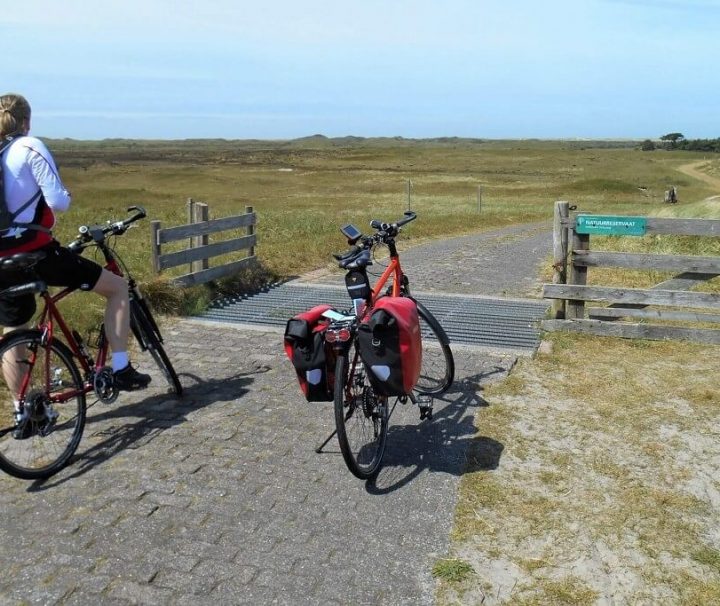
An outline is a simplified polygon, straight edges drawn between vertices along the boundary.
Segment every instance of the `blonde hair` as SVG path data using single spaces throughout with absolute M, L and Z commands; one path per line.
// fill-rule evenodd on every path
M 22 134 L 26 124 L 30 120 L 31 112 L 30 104 L 24 97 L 18 94 L 5 94 L 0 97 L 0 138 Z

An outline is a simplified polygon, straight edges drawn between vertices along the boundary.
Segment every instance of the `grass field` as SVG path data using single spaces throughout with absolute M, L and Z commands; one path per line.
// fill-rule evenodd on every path
M 188 197 L 208 203 L 213 217 L 235 214 L 251 204 L 258 213 L 258 255 L 269 270 L 286 277 L 327 263 L 330 252 L 344 246 L 337 227 L 343 222 L 353 221 L 364 228 L 373 217 L 388 220 L 400 216 L 407 207 L 406 181 L 412 180 L 411 204 L 421 217 L 404 235 L 408 240 L 474 231 L 501 225 L 549 218 L 554 200 L 567 198 L 583 210 L 653 214 L 662 208 L 663 191 L 672 183 L 678 187 L 683 200 L 699 200 L 711 194 L 702 184 L 674 170 L 678 164 L 702 157 L 693 153 L 641 152 L 631 148 L 582 147 L 577 144 L 530 142 L 454 142 L 362 141 L 341 146 L 321 138 L 302 143 L 236 142 L 121 142 L 100 144 L 59 141 L 50 143 L 74 196 L 73 209 L 61 221 L 59 235 L 68 236 L 79 222 L 104 220 L 130 202 L 147 206 L 151 216 L 168 226 L 185 222 Z M 149 230 L 147 225 L 132 235 L 135 267 L 149 278 Z M 477 188 L 482 186 L 482 210 L 478 213 Z

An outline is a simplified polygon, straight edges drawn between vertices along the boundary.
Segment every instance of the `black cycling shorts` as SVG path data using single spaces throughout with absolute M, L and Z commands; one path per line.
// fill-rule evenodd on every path
M 98 264 L 75 253 L 53 241 L 53 242 L 37 250 L 45 252 L 45 257 L 29 270 L 21 272 L 15 271 L 0 271 L 0 290 L 39 278 L 51 286 L 70 287 L 88 291 L 94 288 L 102 272 L 103 268 Z M 0 325 L 8 327 L 21 326 L 30 320 L 34 314 L 36 309 L 35 295 L 30 294 L 17 297 L 0 296 Z

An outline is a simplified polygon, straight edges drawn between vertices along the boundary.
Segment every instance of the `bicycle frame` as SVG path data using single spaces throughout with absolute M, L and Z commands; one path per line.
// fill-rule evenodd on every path
M 78 341 L 57 307 L 57 303 L 76 290 L 68 287 L 52 297 L 48 292 L 42 295 L 45 302 L 45 307 L 40 317 L 38 327 L 43 333 L 43 339 L 49 341 L 55 338 L 55 327 L 59 327 L 66 343 L 79 363 L 80 369 L 84 373 L 85 385 L 83 392 L 87 393 L 93 389 L 90 379 L 93 372 L 101 369 L 106 365 L 108 350 L 107 341 L 102 331 L 100 337 L 100 345 L 95 359 L 90 358 L 87 350 L 83 351 L 83 346 Z M 63 394 L 61 401 L 69 399 L 77 395 L 78 391 Z M 46 379 L 49 380 L 49 367 L 46 371 Z M 45 362 L 49 365 L 49 359 Z
M 390 255 L 390 262 L 372 289 L 371 301 L 370 308 L 374 304 L 379 296 L 381 296 L 382 291 L 391 276 L 393 277 L 393 282 L 390 296 L 395 297 L 401 296 L 402 289 L 407 287 L 406 279 L 403 271 L 401 267 L 399 255 L 397 251 L 394 239 L 387 243 Z
M 396 297 L 400 296 L 402 280 L 404 275 L 400 265 L 399 256 L 391 256 L 390 263 L 378 280 L 372 290 L 372 297 L 371 302 L 375 303 L 385 285 L 390 278 L 390 276 L 393 276 L 393 282 L 391 296 Z
M 40 317 L 37 326 L 42 332 L 44 341 L 49 343 L 54 337 L 56 324 L 77 361 L 84 376 L 84 386 L 82 390 L 74 390 L 55 395 L 51 398 L 52 402 L 62 403 L 75 397 L 80 393 L 88 393 L 94 389 L 92 381 L 93 374 L 106 366 L 108 355 L 108 343 L 103 330 L 100 330 L 98 350 L 94 361 L 88 351 L 78 339 L 63 317 L 57 304 L 78 289 L 71 287 L 67 287 L 52 296 L 48 291 L 40 293 L 45 305 Z M 122 277 L 122 271 L 114 258 L 106 252 L 105 247 L 100 247 L 106 259 L 105 269 Z M 46 355 L 44 372 L 46 384 L 50 382 L 50 358 Z M 21 389 L 21 393 L 26 393 L 29 376 L 25 376 Z M 33 353 L 30 362 L 34 365 L 37 353 Z

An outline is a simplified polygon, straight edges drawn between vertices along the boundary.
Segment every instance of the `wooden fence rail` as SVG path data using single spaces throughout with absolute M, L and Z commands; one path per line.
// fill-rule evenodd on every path
M 590 250 L 590 234 L 595 233 L 624 237 L 651 234 L 706 236 L 720 236 L 720 221 L 699 219 L 663 219 L 648 217 L 618 217 L 590 215 L 574 212 L 567 202 L 557 202 L 555 208 L 554 251 L 554 270 L 553 283 L 543 285 L 543 297 L 553 300 L 553 319 L 542 322 L 546 330 L 562 330 L 631 338 L 692 340 L 709 343 L 720 343 L 720 330 L 683 326 L 636 324 L 616 321 L 623 318 L 691 323 L 720 323 L 720 314 L 711 312 L 720 308 L 720 294 L 687 291 L 695 285 L 720 275 L 720 257 L 631 253 Z M 587 285 L 588 268 L 609 267 L 639 270 L 680 272 L 675 277 L 648 289 Z M 585 307 L 588 301 L 609 303 L 607 307 Z M 650 307 L 662 307 L 675 309 L 656 309 Z
M 245 208 L 245 214 L 208 220 L 208 205 L 189 200 L 188 205 L 189 224 L 166 228 L 161 227 L 160 221 L 151 221 L 152 252 L 153 268 L 156 274 L 169 268 L 189 264 L 190 268 L 189 273 L 173 278 L 172 283 L 177 286 L 191 286 L 200 284 L 226 276 L 249 266 L 255 262 L 255 247 L 257 242 L 255 233 L 256 215 L 250 205 Z M 239 251 L 248 250 L 247 256 L 241 259 L 213 267 L 209 267 L 209 259 L 222 255 Z M 209 243 L 209 235 L 239 228 L 245 228 L 246 235 L 214 243 Z M 162 244 L 189 239 L 189 249 L 162 254 Z

